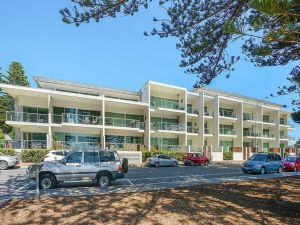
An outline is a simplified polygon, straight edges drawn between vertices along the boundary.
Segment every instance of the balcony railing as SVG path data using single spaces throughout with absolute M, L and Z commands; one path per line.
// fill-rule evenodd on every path
M 110 117 L 106 117 L 105 120 L 105 125 L 108 126 L 113 126 L 124 127 L 133 128 L 144 129 L 144 123 L 137 120 L 127 119 L 118 118 Z
M 101 148 L 101 143 L 97 142 L 78 142 L 60 141 L 56 141 L 54 142 L 53 143 L 53 149 L 60 150 L 60 149 L 71 150 L 91 149 L 97 149 Z
M 190 133 L 198 133 L 198 128 L 193 127 L 191 126 L 187 126 L 187 132 Z
M 143 144 L 131 143 L 106 143 L 106 148 L 119 150 L 120 151 L 143 151 L 141 150 L 145 147 L 144 146 Z
M 52 116 L 52 123 L 59 124 L 63 123 L 62 122 L 62 118 L 63 116 L 62 115 L 54 114 Z
M 47 141 L 45 140 L 24 140 L 22 141 L 23 143 L 23 149 L 46 149 L 47 147 Z
M 289 135 L 280 135 L 280 139 L 288 139 L 290 141 L 295 141 L 296 140 L 295 137 L 293 137 Z
M 266 138 L 274 138 L 274 135 L 269 133 L 263 133 L 263 137 Z
M 151 130 L 162 130 L 179 131 L 185 131 L 185 128 L 183 124 L 171 123 L 163 122 L 159 122 L 161 123 L 151 123 Z
M 12 112 L 6 112 L 6 119 L 7 121 L 20 122 L 37 123 L 48 123 L 48 114 L 29 113 L 23 112 L 16 112 L 10 111 Z
M 243 131 L 243 136 L 255 137 L 259 137 L 260 135 L 261 134 L 250 131 Z
M 188 146 L 182 145 L 152 145 L 151 147 L 156 149 L 159 150 L 175 151 L 179 151 L 186 152 L 188 151 Z
M 208 116 L 213 117 L 214 115 L 213 111 L 211 110 L 209 110 L 205 109 L 204 112 L 204 116 Z
M 231 111 L 232 110 L 228 110 L 220 109 L 219 111 L 219 115 L 224 117 L 235 118 L 236 118 L 236 113 Z
M 204 134 L 212 134 L 212 131 L 208 128 L 204 128 Z
M 199 111 L 195 109 L 194 109 L 191 107 L 187 107 L 187 113 L 192 114 L 194 114 L 199 115 Z
M 273 119 L 271 118 L 267 118 L 263 117 L 263 122 L 266 123 L 275 123 Z
M 230 135 L 236 135 L 236 133 L 234 129 L 222 128 L 220 128 L 219 132 L 221 133 L 219 134 Z
M 253 114 L 249 113 L 244 113 L 243 116 L 243 120 L 254 120 L 254 118 Z
M 171 109 L 180 110 L 184 110 L 184 108 L 185 108 L 183 103 L 167 101 L 163 101 L 161 102 L 151 102 L 150 104 L 152 109 L 153 108 L 162 108 Z
M 102 123 L 102 121 L 101 116 L 97 116 L 85 115 L 75 114 L 65 113 L 63 114 L 62 115 L 62 122 L 65 123 L 79 124 L 90 125 L 101 125 Z

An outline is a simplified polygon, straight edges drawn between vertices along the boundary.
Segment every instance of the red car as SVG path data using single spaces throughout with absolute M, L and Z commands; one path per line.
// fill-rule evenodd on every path
M 203 165 L 208 166 L 209 162 L 209 159 L 205 156 L 201 154 L 197 153 L 187 153 L 185 157 L 184 158 L 184 163 L 186 166 Z
M 285 158 L 283 163 L 284 171 L 293 171 L 295 172 L 300 170 L 300 156 L 289 156 Z

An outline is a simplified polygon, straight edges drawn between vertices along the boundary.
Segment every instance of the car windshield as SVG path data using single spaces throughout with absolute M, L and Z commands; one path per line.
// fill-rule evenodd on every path
M 251 159 L 249 160 L 254 161 L 264 161 L 266 157 L 266 155 L 255 154 L 249 158 Z
M 295 162 L 296 161 L 296 157 L 288 157 L 284 159 L 286 160 L 284 161 L 291 162 Z

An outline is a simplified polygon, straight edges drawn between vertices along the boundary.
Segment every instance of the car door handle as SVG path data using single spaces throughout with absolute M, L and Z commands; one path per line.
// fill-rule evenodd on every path
M 99 164 L 95 164 L 94 166 L 99 166 Z
M 81 167 L 81 165 L 76 165 L 76 167 Z

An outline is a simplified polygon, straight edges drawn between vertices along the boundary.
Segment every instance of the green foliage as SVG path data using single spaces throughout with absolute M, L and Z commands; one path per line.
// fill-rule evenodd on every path
M 289 156 L 289 153 L 288 152 L 284 152 L 284 158 Z
M 23 150 L 21 154 L 21 158 L 22 162 L 27 163 L 38 163 L 44 161 L 44 157 L 49 151 L 45 149 L 26 149 L 28 150 Z
M 0 83 L 15 85 L 22 86 L 30 86 L 28 79 L 26 75 L 23 67 L 21 63 L 14 61 L 12 62 L 11 62 L 7 71 L 7 73 L 5 76 L 0 70 Z M 12 127 L 8 125 L 5 124 L 6 114 L 7 111 L 11 111 L 14 110 L 14 106 L 15 102 L 13 98 L 7 94 L 1 91 L 0 92 L 0 129 L 1 129 L 7 134 L 8 134 L 12 131 Z
M 0 149 L 0 153 L 4 153 L 2 154 L 7 155 L 15 156 L 16 155 L 16 151 L 13 149 Z
M 5 137 L 5 135 L 2 129 L 0 127 L 0 140 L 4 139 Z
M 299 63 L 300 57 L 300 29 L 299 25 L 300 15 L 300 2 L 296 0 L 246 0 L 236 1 L 220 0 L 216 1 L 206 0 L 162 0 L 158 1 L 146 0 L 128 0 L 118 1 L 96 0 L 71 0 L 73 7 L 60 10 L 65 23 L 79 25 L 83 23 L 88 23 L 93 20 L 98 22 L 108 17 L 115 17 L 119 15 L 134 15 L 142 8 L 148 8 L 148 4 L 157 4 L 167 11 L 164 17 L 159 19 L 153 18 L 154 22 L 158 23 L 159 28 L 155 27 L 149 32 L 143 32 L 148 36 L 155 35 L 163 38 L 176 37 L 178 41 L 176 47 L 181 53 L 182 60 L 179 67 L 186 68 L 186 73 L 195 75 L 199 78 L 194 87 L 196 88 L 207 85 L 220 74 L 225 75 L 227 79 L 234 69 L 234 64 L 238 62 L 240 58 L 239 51 L 231 51 L 232 44 L 235 40 L 240 40 L 242 51 L 253 64 L 259 67 L 285 65 L 295 62 Z M 295 98 L 292 102 L 296 110 L 300 110 L 300 83 L 294 75 L 300 73 L 300 67 L 295 65 L 288 78 L 291 83 L 288 87 L 280 87 L 277 95 L 296 94 Z
M 223 152 L 223 159 L 226 160 L 233 160 L 233 152 L 227 151 L 228 152 Z

